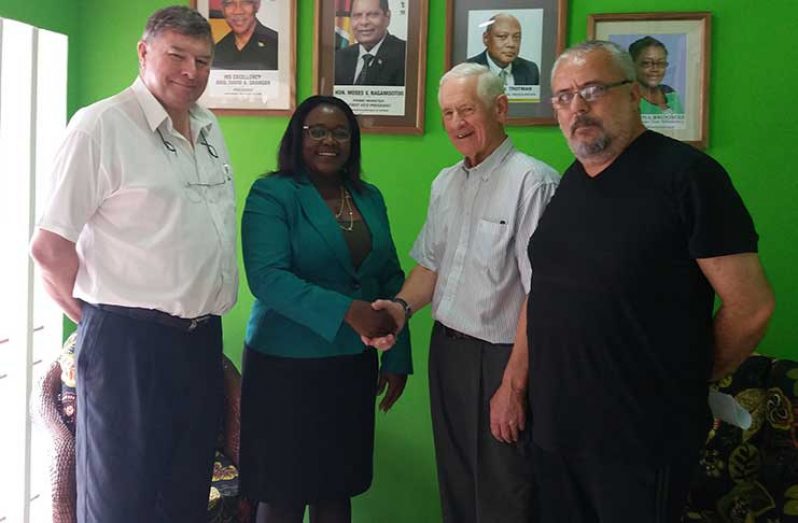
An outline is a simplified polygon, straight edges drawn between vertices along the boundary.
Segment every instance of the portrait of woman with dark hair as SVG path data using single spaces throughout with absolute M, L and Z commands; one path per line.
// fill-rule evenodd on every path
M 666 46 L 660 41 L 650 36 L 646 36 L 633 42 L 629 47 L 629 52 L 635 64 L 637 81 L 641 88 L 642 96 L 640 104 L 641 114 L 682 114 L 684 110 L 678 92 L 673 88 L 663 83 L 668 65 L 668 52 Z

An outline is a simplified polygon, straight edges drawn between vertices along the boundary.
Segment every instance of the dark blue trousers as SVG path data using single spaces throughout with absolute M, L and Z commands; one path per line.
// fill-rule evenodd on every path
M 141 309 L 108 308 L 86 304 L 83 309 L 76 350 L 77 367 L 76 464 L 78 523 L 203 522 L 206 520 L 215 440 L 219 431 L 223 398 L 221 320 L 216 315 L 197 324 L 158 312 Z

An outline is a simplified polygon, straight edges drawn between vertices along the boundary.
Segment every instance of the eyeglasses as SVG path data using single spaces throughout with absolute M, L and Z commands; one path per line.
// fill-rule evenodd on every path
M 218 154 L 214 146 L 208 142 L 203 130 L 200 130 L 200 138 L 199 143 L 205 146 L 210 156 L 217 159 L 219 158 Z
M 351 133 L 349 129 L 344 127 L 337 127 L 333 129 L 329 129 L 322 125 L 316 125 L 308 126 L 306 125 L 302 127 L 308 134 L 310 138 L 316 141 L 321 141 L 326 139 L 331 136 L 336 142 L 345 142 L 349 141 L 351 137 Z
M 207 201 L 211 203 L 216 203 L 221 197 L 220 191 L 209 191 L 209 189 L 224 186 L 232 181 L 230 174 L 229 165 L 225 164 L 221 166 L 218 178 L 215 172 L 208 181 L 188 181 L 184 182 L 189 199 L 194 203 L 200 203 L 203 201 Z M 204 146 L 211 157 L 215 159 L 219 159 L 218 153 L 215 147 L 209 142 L 203 130 L 200 130 L 200 135 L 198 143 Z M 160 129 L 156 130 L 166 150 L 177 156 L 178 151 L 174 144 L 165 139 Z
M 645 69 L 650 69 L 654 68 L 663 69 L 668 68 L 669 62 L 665 60 L 660 60 L 656 61 L 652 60 L 643 60 L 640 62 L 640 66 Z
M 600 83 L 591 83 L 574 90 L 565 90 L 555 93 L 555 96 L 551 98 L 552 105 L 556 108 L 565 108 L 570 106 L 577 93 L 583 100 L 588 103 L 594 102 L 602 97 L 612 88 L 632 83 L 629 79 L 608 84 Z
M 205 146 L 210 156 L 216 159 L 220 158 L 214 146 L 208 142 L 203 130 L 200 130 L 200 138 L 199 143 Z M 168 151 L 176 155 L 177 155 L 177 149 L 172 143 L 165 139 L 160 129 L 156 129 L 158 134 L 161 139 L 164 146 Z

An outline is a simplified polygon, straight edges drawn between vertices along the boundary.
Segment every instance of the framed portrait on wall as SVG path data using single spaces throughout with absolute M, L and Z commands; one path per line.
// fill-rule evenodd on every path
M 333 95 L 344 100 L 352 107 L 364 132 L 387 133 L 422 134 L 424 127 L 424 89 L 426 73 L 426 55 L 428 0 L 315 0 L 314 90 L 318 94 Z
M 509 123 L 523 125 L 552 125 L 556 123 L 550 101 L 551 93 L 549 82 L 550 72 L 555 59 L 565 47 L 566 0 L 447 0 L 446 61 L 446 70 L 461 62 L 473 62 L 487 66 L 503 80 L 509 101 Z
M 710 13 L 704 12 L 670 13 L 592 14 L 588 20 L 588 37 L 615 42 L 630 52 L 635 63 L 636 80 L 642 90 L 641 117 L 646 127 L 701 148 L 706 147 L 708 140 L 708 100 L 710 41 Z
M 286 115 L 291 113 L 295 107 L 296 33 L 296 0 L 192 0 L 192 5 L 210 21 L 214 43 L 214 57 L 207 87 L 199 103 L 219 114 L 268 115 Z

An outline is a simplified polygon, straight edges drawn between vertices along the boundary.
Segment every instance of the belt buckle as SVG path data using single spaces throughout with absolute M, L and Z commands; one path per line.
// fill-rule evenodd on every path
M 200 324 L 205 322 L 209 320 L 211 316 L 212 315 L 205 315 L 203 316 L 197 317 L 190 320 L 191 323 L 189 325 L 187 330 L 190 332 L 196 329 Z

